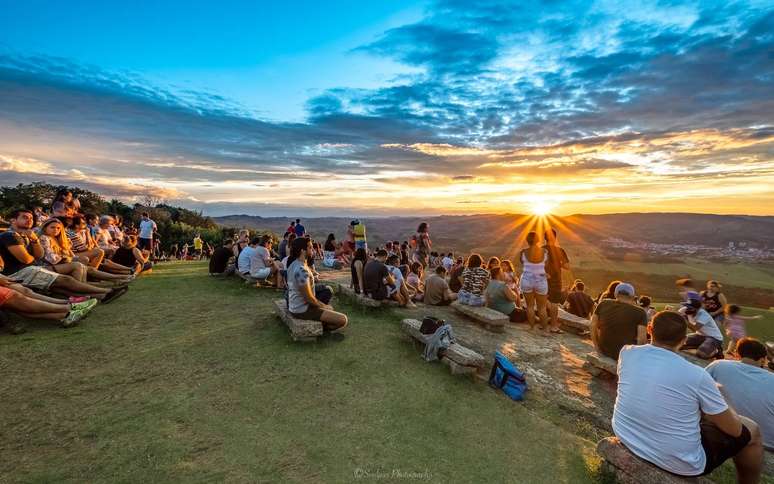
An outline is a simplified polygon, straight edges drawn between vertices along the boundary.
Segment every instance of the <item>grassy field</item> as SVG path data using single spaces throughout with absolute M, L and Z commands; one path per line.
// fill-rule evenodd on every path
M 249 288 L 235 280 L 224 281 L 207 278 L 203 264 L 160 265 L 151 276 L 136 281 L 128 295 L 111 305 L 98 308 L 82 326 L 67 331 L 36 322 L 24 336 L 0 335 L 0 356 L 2 408 L 0 415 L 0 482 L 213 482 L 302 482 L 393 481 L 407 475 L 426 482 L 590 482 L 602 480 L 592 442 L 549 421 L 529 407 L 511 401 L 482 384 L 451 376 L 444 366 L 423 363 L 416 349 L 400 335 L 396 318 L 356 316 L 343 342 L 330 338 L 311 345 L 294 344 L 269 310 L 274 291 Z

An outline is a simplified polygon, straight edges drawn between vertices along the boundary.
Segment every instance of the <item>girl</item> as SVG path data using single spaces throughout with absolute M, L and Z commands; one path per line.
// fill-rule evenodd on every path
M 458 299 L 460 303 L 472 306 L 483 306 L 485 302 L 484 297 L 484 292 L 489 282 L 490 274 L 486 268 L 482 267 L 483 261 L 479 254 L 473 252 L 469 257 L 465 268 L 462 273 L 463 284 L 461 289 L 458 294 Z
M 518 277 L 515 273 L 513 265 L 511 261 L 507 259 L 501 261 L 500 266 L 502 270 L 505 283 L 511 291 L 513 291 L 518 294 L 519 292 L 519 284 Z
M 406 278 L 406 282 L 410 292 L 413 293 L 413 297 L 414 301 L 421 302 L 424 295 L 423 268 L 419 262 L 415 261 L 410 266 L 410 271 Z
M 545 267 L 548 256 L 546 249 L 538 245 L 539 238 L 536 232 L 528 232 L 526 239 L 528 246 L 520 252 L 519 259 L 522 265 L 521 286 L 527 305 L 527 318 L 530 328 L 533 329 L 535 324 L 535 306 L 537 306 L 537 313 L 539 317 L 541 330 L 546 332 L 546 325 L 548 321 L 547 312 L 547 303 L 548 285 Z
M 495 256 L 490 258 L 487 265 L 487 269 L 491 272 L 494 267 L 500 267 L 501 262 L 499 258 Z
M 127 267 L 131 267 L 136 274 L 152 270 L 153 265 L 137 247 L 137 236 L 133 235 L 124 236 L 123 244 L 118 248 L 113 256 L 113 262 Z
M 762 315 L 750 316 L 742 316 L 740 307 L 736 305 L 726 305 L 724 309 L 726 334 L 729 336 L 729 342 L 725 353 L 730 356 L 734 355 L 736 351 L 736 346 L 739 340 L 746 337 L 746 325 L 745 321 L 750 320 L 760 319 Z
M 417 232 L 413 237 L 413 241 L 415 244 L 414 260 L 422 264 L 423 268 L 427 268 L 430 264 L 429 258 L 431 251 L 432 243 L 429 234 L 429 223 L 423 222 L 418 225 Z

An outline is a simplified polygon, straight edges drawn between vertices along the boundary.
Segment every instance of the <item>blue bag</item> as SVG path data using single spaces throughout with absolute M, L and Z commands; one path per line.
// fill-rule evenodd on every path
M 495 388 L 502 389 L 504 393 L 514 400 L 519 401 L 523 400 L 524 394 L 528 388 L 526 380 L 522 372 L 499 351 L 495 353 L 495 360 L 489 378 L 489 384 Z

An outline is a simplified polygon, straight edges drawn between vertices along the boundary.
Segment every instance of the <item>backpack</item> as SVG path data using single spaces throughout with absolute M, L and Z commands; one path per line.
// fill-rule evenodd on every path
M 438 328 L 439 328 L 445 324 L 445 320 L 429 316 L 423 317 L 422 323 L 420 328 L 420 332 L 425 335 L 434 335 Z
M 495 360 L 489 378 L 489 383 L 492 387 L 500 389 L 513 400 L 520 401 L 524 399 L 524 394 L 528 388 L 526 380 L 522 372 L 501 353 L 498 350 L 495 354 Z

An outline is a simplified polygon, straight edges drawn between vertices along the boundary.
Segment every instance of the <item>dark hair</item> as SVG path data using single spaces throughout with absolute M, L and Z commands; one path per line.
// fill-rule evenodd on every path
M 490 278 L 494 280 L 495 279 L 497 278 L 502 271 L 500 266 L 499 265 L 492 267 L 490 270 Z
M 259 245 L 263 246 L 268 243 L 272 241 L 272 240 L 271 236 L 267 235 L 264 235 L 260 237 Z
M 420 275 L 422 272 L 423 267 L 422 264 L 416 261 L 415 261 L 411 263 L 410 268 L 411 272 Z
M 661 311 L 654 316 L 652 322 L 652 335 L 654 343 L 658 343 L 672 347 L 682 342 L 686 335 L 687 323 L 685 318 L 680 314 L 674 311 Z
M 142 212 L 141 216 L 149 217 L 149 213 L 147 212 Z
M 289 235 L 289 232 L 285 232 L 283 235 L 283 239 L 287 239 Z
M 294 233 L 289 233 L 288 238 L 288 243 L 290 243 L 297 238 L 297 235 Z
M 436 267 L 435 272 L 436 274 L 441 275 L 446 274 L 447 270 L 446 269 L 443 265 L 440 265 Z
M 69 192 L 72 196 L 72 191 L 68 189 L 64 188 L 58 190 L 54 198 L 54 202 L 59 201 L 63 201 L 64 198 Z
M 71 226 L 74 226 L 79 225 L 82 223 L 86 223 L 86 222 L 85 218 L 81 215 L 75 215 L 71 220 Z
M 356 249 L 353 258 L 353 263 L 355 260 L 359 260 L 364 263 L 367 261 L 368 257 L 367 253 L 365 249 L 361 247 Z
M 400 258 L 398 255 L 392 254 L 394 255 L 391 255 L 387 258 L 386 263 L 389 265 L 395 265 L 395 264 L 400 262 Z
M 676 286 L 681 287 L 687 287 L 685 286 L 693 287 L 694 285 L 692 279 L 688 278 L 682 278 L 675 281 Z
M 736 348 L 736 351 L 739 356 L 743 358 L 748 358 L 754 360 L 758 360 L 767 357 L 767 350 L 766 346 L 756 339 L 749 337 L 745 337 L 738 341 Z
M 22 213 L 28 213 L 34 216 L 34 212 L 32 210 L 26 209 L 14 209 L 9 215 L 9 219 L 16 219 Z
M 496 262 L 496 265 L 493 267 L 499 267 L 500 265 L 500 260 L 498 257 L 494 256 L 492 258 L 491 256 L 487 263 L 487 268 Z
M 225 246 L 229 245 L 233 245 L 233 239 L 228 238 L 224 240 L 223 245 Z
M 249 245 L 257 245 L 261 244 L 263 237 L 261 237 L 255 236 L 257 237 L 253 237 L 249 242 Z
M 622 283 L 622 281 L 618 280 L 613 280 L 615 281 L 611 281 L 606 289 L 603 293 L 603 297 L 611 299 L 615 297 L 615 289 L 616 289 L 618 285 Z
M 733 304 L 729 304 L 731 305 L 726 305 L 726 310 L 730 315 L 738 314 L 741 310 L 740 306 Z
M 378 257 L 387 257 L 387 251 L 383 249 L 380 249 L 376 251 L 375 256 Z
M 420 233 L 426 232 L 428 228 L 428 224 L 425 222 L 421 222 L 423 223 L 420 223 L 417 229 L 417 232 Z
M 536 232 L 532 231 L 527 234 L 526 239 L 526 243 L 527 241 L 528 245 L 532 246 L 537 242 L 538 238 L 538 236 Z
M 295 222 L 298 224 L 299 222 L 300 224 L 300 219 L 297 218 Z
M 300 257 L 301 252 L 307 249 L 310 243 L 309 239 L 303 238 L 297 238 L 293 240 L 291 245 L 286 267 L 289 268 L 292 263 L 293 262 Z
M 483 261 L 481 257 L 478 253 L 472 253 L 468 258 L 466 265 L 467 268 L 474 268 L 481 267 Z
M 641 307 L 646 308 L 650 306 L 652 302 L 652 300 L 649 296 L 643 295 L 639 297 L 638 302 L 638 303 Z
M 579 280 L 580 281 L 576 281 L 574 285 L 575 289 L 579 291 L 584 291 L 585 287 L 585 283 L 584 282 Z
M 547 242 L 548 241 L 548 237 L 549 231 L 553 236 L 555 239 L 557 235 L 557 234 L 556 230 L 552 228 L 547 228 L 544 233 L 544 238 Z
M 402 265 L 398 266 L 399 270 L 400 270 L 403 277 L 406 278 L 408 274 L 408 265 L 404 264 L 400 264 Z
M 451 252 L 449 252 L 447 256 L 450 258 L 453 258 L 453 253 Z

